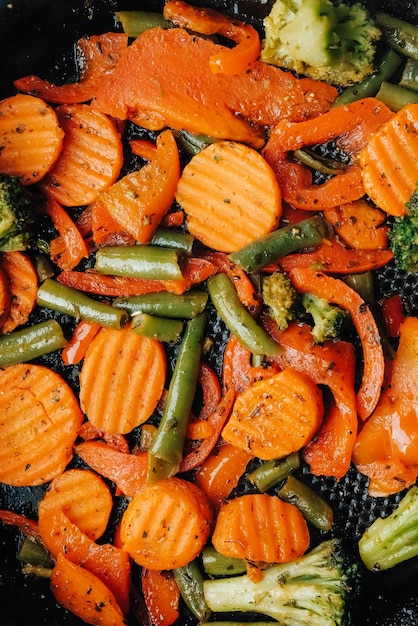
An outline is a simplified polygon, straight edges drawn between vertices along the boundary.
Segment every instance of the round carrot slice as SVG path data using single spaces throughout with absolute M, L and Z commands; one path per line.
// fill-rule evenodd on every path
M 207 246 L 217 251 L 228 252 L 235 251 L 270 232 L 277 226 L 281 213 L 281 196 L 278 184 L 272 169 L 261 155 L 255 150 L 243 144 L 230 141 L 220 141 L 209 146 L 194 156 L 184 169 L 177 188 L 176 199 L 187 214 L 187 225 L 190 233 Z
M 44 100 L 30 95 L 19 94 L 0 101 L 0 172 L 9 175 L 18 177 L 23 185 L 28 185 L 38 182 L 51 168 L 57 159 L 62 149 L 64 132 L 60 126 L 56 113 Z
M 120 536 L 125 549 L 136 563 L 150 569 L 164 570 L 182 567 L 194 559 L 200 552 L 209 537 L 213 515 L 211 507 L 204 493 L 194 484 L 176 477 L 172 477 L 148 485 L 132 499 L 122 517 Z
M 62 473 L 72 457 L 72 448 L 84 416 L 81 411 L 74 393 L 61 376 L 45 367 L 32 364 L 17 364 L 0 371 L 0 416 L 0 482 L 15 486 L 36 486 L 47 482 Z

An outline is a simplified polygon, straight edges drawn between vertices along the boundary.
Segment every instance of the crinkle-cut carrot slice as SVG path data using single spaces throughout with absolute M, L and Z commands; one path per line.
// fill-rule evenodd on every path
M 102 328 L 93 340 L 86 353 L 80 374 L 80 399 L 81 405 L 88 418 L 94 425 L 109 434 L 127 433 L 147 420 L 151 415 L 156 407 L 164 388 L 166 369 L 166 356 L 162 344 L 156 340 L 140 336 L 128 327 L 115 331 L 109 328 Z
M 40 187 L 44 193 L 66 207 L 85 205 L 94 201 L 100 192 L 113 183 L 119 175 L 123 161 L 123 154 L 121 138 L 115 123 L 105 115 L 93 109 L 88 104 L 75 104 L 73 105 L 61 105 L 56 111 L 60 123 L 65 133 L 62 150 L 54 165 L 41 182 Z
M 63 472 L 73 454 L 72 448 L 79 428 L 84 418 L 74 393 L 61 376 L 45 367 L 33 364 L 18 364 L 6 368 L 0 372 L 0 482 L 16 486 L 34 486 L 44 484 Z
M 8 280 L 11 299 L 9 311 L 0 328 L 0 333 L 5 334 L 11 332 L 21 325 L 27 322 L 30 314 L 35 307 L 38 287 L 38 276 L 33 262 L 28 255 L 19 251 L 3 253 L 0 258 L 0 267 L 5 274 Z
M 364 187 L 366 192 L 376 205 L 390 215 L 400 216 L 406 213 L 405 203 L 409 200 L 416 187 L 418 179 L 418 104 L 412 104 L 403 108 L 371 136 L 367 144 L 359 154 L 359 159 Z
M 207 246 L 217 251 L 232 252 L 269 233 L 277 226 L 281 213 L 281 194 L 276 178 L 271 168 L 260 154 L 253 149 L 237 142 L 223 141 L 212 144 L 194 156 L 184 169 L 177 187 L 176 199 L 186 213 L 186 220 L 189 232 Z
M 18 177 L 23 185 L 31 185 L 42 179 L 55 163 L 62 149 L 64 133 L 60 125 L 55 111 L 42 99 L 30 95 L 18 94 L 0 101 L 0 173 Z

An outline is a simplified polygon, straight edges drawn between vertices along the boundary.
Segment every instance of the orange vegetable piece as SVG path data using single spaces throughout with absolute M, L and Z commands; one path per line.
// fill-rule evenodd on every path
M 123 615 L 114 595 L 100 579 L 83 567 L 73 563 L 62 554 L 59 554 L 55 565 L 52 571 L 50 585 L 52 593 L 59 604 L 88 624 L 104 626 L 125 626 L 125 621 Z
M 236 251 L 251 242 L 269 233 L 277 226 L 281 212 L 281 199 L 280 190 L 273 172 L 270 167 L 260 154 L 252 148 L 236 142 L 222 141 L 210 145 L 193 157 L 183 170 L 176 192 L 176 199 L 186 213 L 186 221 L 189 232 L 207 246 L 215 250 L 226 252 Z
M 343 241 L 351 248 L 359 248 L 365 250 L 376 250 L 388 248 L 388 226 L 384 224 L 386 217 L 385 213 L 368 202 L 363 197 L 355 201 L 331 208 L 325 209 L 324 215 L 328 222 L 330 222 L 336 232 Z
M 16 486 L 35 486 L 48 482 L 63 471 L 72 457 L 72 447 L 83 419 L 83 415 L 73 391 L 60 375 L 45 367 L 33 364 L 18 364 L 6 368 L 0 371 L 0 413 L 2 417 L 0 424 L 0 482 Z
M 154 626 L 170 626 L 178 619 L 180 614 L 179 610 L 180 594 L 179 588 L 171 571 L 163 571 L 148 569 L 144 569 L 141 578 L 141 587 L 148 613 Z
M 94 338 L 85 355 L 80 374 L 80 399 L 81 407 L 93 425 L 109 434 L 127 433 L 147 420 L 155 409 L 164 388 L 166 371 L 166 356 L 162 344 L 156 340 L 141 336 L 125 326 L 121 331 L 103 327 Z
M 173 203 L 175 192 L 180 175 L 179 153 L 172 131 L 166 130 L 161 133 L 157 139 L 157 151 L 155 157 L 140 169 L 126 175 L 102 192 L 99 197 L 100 202 L 116 222 L 120 225 L 120 229 L 126 231 L 142 244 L 148 243 L 157 227 Z
M 8 278 L 5 272 L 2 268 L 0 262 L 0 331 L 3 324 L 9 313 L 11 304 L 11 294 L 9 282 Z
M 114 182 L 120 173 L 123 161 L 122 145 L 120 135 L 113 121 L 105 115 L 93 109 L 87 104 L 60 105 L 56 110 L 59 122 L 65 133 L 62 151 L 53 166 L 40 183 L 40 188 L 47 196 L 51 197 L 65 207 L 70 207 L 88 204 L 96 199 L 99 193 Z
M 12 511 L 6 510 L 0 510 L 0 518 L 1 522 L 7 525 L 15 526 L 27 537 L 38 543 L 42 543 L 42 539 L 39 533 L 38 526 L 37 522 L 21 514 Z
M 401 216 L 406 213 L 405 203 L 408 202 L 416 186 L 418 178 L 417 153 L 418 149 L 418 104 L 412 104 L 403 108 L 390 119 L 376 132 L 371 136 L 367 144 L 359 154 L 359 159 L 365 191 L 377 206 L 390 215 Z
M 55 111 L 41 98 L 23 94 L 18 94 L 0 101 L 0 173 L 18 177 L 23 185 L 31 185 L 41 180 L 55 163 L 62 150 L 64 133 L 60 125 Z
M 179 568 L 192 561 L 200 552 L 210 535 L 213 518 L 211 507 L 204 493 L 194 484 L 177 477 L 173 477 L 149 484 L 132 499 L 122 517 L 120 535 L 124 548 L 136 563 L 145 567 L 159 570 Z
M 89 251 L 80 231 L 65 209 L 57 202 L 53 198 L 49 198 L 45 206 L 45 211 L 51 218 L 55 228 L 59 232 L 59 236 L 50 241 L 50 256 L 52 261 L 62 270 L 70 270 L 80 263 L 82 259 L 88 256 Z
M 322 393 L 316 384 L 307 376 L 295 370 L 286 369 L 266 379 L 257 381 L 237 396 L 230 418 L 222 432 L 223 439 L 263 460 L 281 458 L 302 448 L 314 435 L 321 423 L 324 412 Z
M 0 327 L 0 333 L 5 334 L 11 332 L 28 321 L 29 317 L 35 306 L 38 288 L 38 276 L 33 262 L 27 254 L 19 251 L 3 252 L 0 258 L 0 267 L 6 277 L 11 298 L 7 314 Z M 5 298 L 9 295 L 6 291 Z
M 277 373 L 281 369 L 271 364 L 269 366 L 265 364 L 255 367 L 251 363 L 252 353 L 241 344 L 235 335 L 231 334 L 226 344 L 223 358 L 222 381 L 223 387 L 225 391 L 233 390 L 237 393 L 241 393 L 254 382 L 271 376 Z
M 78 323 L 71 338 L 63 349 L 61 354 L 63 361 L 66 365 L 73 365 L 79 363 L 84 357 L 88 347 L 94 337 L 101 328 L 100 324 L 85 320 Z

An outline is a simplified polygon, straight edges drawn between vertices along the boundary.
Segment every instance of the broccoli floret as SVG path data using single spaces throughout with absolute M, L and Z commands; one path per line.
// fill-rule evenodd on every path
M 404 216 L 395 217 L 391 228 L 388 233 L 390 243 L 390 247 L 394 255 L 394 260 L 398 269 L 414 272 L 418 271 L 418 185 L 410 199 L 406 204 L 407 211 Z
M 361 559 L 367 568 L 372 571 L 386 570 L 406 560 L 418 555 L 418 486 L 413 486 L 407 491 L 405 496 L 400 501 L 397 507 L 388 517 L 376 519 L 359 540 L 359 551 Z
M 246 575 L 204 581 L 204 597 L 210 609 L 214 612 L 252 612 L 270 616 L 282 624 L 309 624 L 313 626 L 338 625 L 346 623 L 347 615 L 347 601 L 350 589 L 350 579 L 354 572 L 350 570 L 342 550 L 341 542 L 337 539 L 332 539 L 322 543 L 310 552 L 296 560 L 288 563 L 275 565 L 264 570 L 260 582 L 254 582 Z
M 302 298 L 302 303 L 307 313 L 311 314 L 313 321 L 312 334 L 316 343 L 322 343 L 329 339 L 339 338 L 343 324 L 347 317 L 347 313 L 337 305 L 333 305 L 325 299 L 306 292 Z
M 285 272 L 275 272 L 264 278 L 262 284 L 262 296 L 264 303 L 268 308 L 268 313 L 273 320 L 275 320 L 280 330 L 285 330 L 288 326 L 289 322 L 296 318 L 299 301 L 299 297 L 290 280 Z
M 359 2 L 350 6 L 339 0 L 276 0 L 269 15 L 264 19 L 265 37 L 263 43 L 261 57 L 263 61 L 286 68 L 318 80 L 324 80 L 332 84 L 344 86 L 359 82 L 374 71 L 374 60 L 377 43 L 381 36 L 381 31 L 374 23 L 366 9 Z
M 18 178 L 0 174 L 0 251 L 6 252 L 11 251 L 26 250 L 29 245 L 31 236 L 30 228 L 34 220 L 29 192 L 21 184 Z

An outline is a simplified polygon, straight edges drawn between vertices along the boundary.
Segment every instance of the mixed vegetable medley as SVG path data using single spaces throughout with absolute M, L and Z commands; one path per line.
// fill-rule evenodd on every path
M 276 0 L 260 29 L 234 17 L 177 0 L 167 0 L 161 12 L 117 11 L 114 30 L 82 36 L 75 44 L 78 79 L 56 84 L 39 75 L 15 76 L 14 94 L 0 101 L 0 483 L 11 488 L 41 490 L 34 517 L 0 504 L 0 520 L 18 534 L 18 561 L 27 580 L 46 579 L 55 602 L 87 624 L 169 626 L 173 624 L 347 624 L 364 571 L 376 575 L 418 555 L 418 443 L 417 388 L 418 317 L 406 307 L 399 292 L 377 299 L 376 273 L 392 266 L 400 273 L 418 270 L 418 27 L 382 12 L 372 16 L 363 5 L 332 0 Z M 352 549 L 335 529 L 334 508 L 321 491 L 321 481 L 343 481 L 354 470 L 365 482 L 368 499 L 395 498 L 392 512 L 370 523 Z

